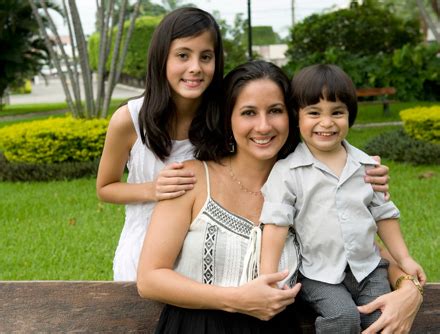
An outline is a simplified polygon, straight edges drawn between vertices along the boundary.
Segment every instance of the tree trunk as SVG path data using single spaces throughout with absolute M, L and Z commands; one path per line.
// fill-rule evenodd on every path
M 120 45 L 122 38 L 124 27 L 124 22 L 127 0 L 122 0 L 119 16 L 118 28 L 112 55 L 110 70 L 108 77 L 107 85 L 104 100 L 103 110 L 102 113 L 102 117 L 106 116 L 108 112 L 110 101 L 114 86 L 114 82 L 116 69 L 116 65 L 119 57 L 120 49 Z
M 68 8 L 65 0 L 63 0 L 63 7 L 65 14 L 69 33 L 71 48 L 72 55 L 73 61 L 73 65 L 74 75 L 78 84 L 78 99 L 80 107 L 80 115 L 84 113 L 81 99 L 80 78 L 78 70 L 78 60 L 76 55 L 75 40 L 72 28 L 70 12 L 69 13 Z
M 83 116 L 82 108 L 81 103 L 81 99 L 79 93 L 79 83 L 74 76 L 74 75 L 70 66 L 69 59 L 66 53 L 62 42 L 59 35 L 56 27 L 49 13 L 46 5 L 45 0 L 40 0 L 40 4 L 44 11 L 50 28 L 55 38 L 55 42 L 57 46 L 61 52 L 61 57 L 60 55 L 61 60 L 65 63 L 68 75 L 71 85 L 75 102 L 75 110 L 74 114 L 78 115 L 79 117 Z
M 28 0 L 31 7 L 36 20 L 39 26 L 41 33 L 43 34 L 46 46 L 50 54 L 52 60 L 59 74 L 59 77 L 66 97 L 66 101 L 70 110 L 72 111 L 75 117 L 79 116 L 74 112 L 76 112 L 67 83 L 66 78 L 61 68 L 58 56 L 54 51 L 52 46 L 48 35 L 44 25 L 42 19 L 34 2 L 34 0 Z
M 426 10 L 422 2 L 422 0 L 416 0 L 418 8 L 419 8 L 421 15 L 423 19 L 426 23 L 429 28 L 432 32 L 438 44 L 439 43 L 440 45 L 440 34 L 438 30 L 437 32 L 437 27 L 435 23 L 434 23 L 429 15 Z
M 82 27 L 80 18 L 76 4 L 75 0 L 68 0 L 74 32 L 75 32 L 76 44 L 78 48 L 79 59 L 80 63 L 85 93 L 85 99 L 86 107 L 85 116 L 88 118 L 92 117 L 96 117 L 96 114 L 94 106 L 93 85 L 92 80 L 92 76 L 89 63 L 88 56 L 87 47 Z

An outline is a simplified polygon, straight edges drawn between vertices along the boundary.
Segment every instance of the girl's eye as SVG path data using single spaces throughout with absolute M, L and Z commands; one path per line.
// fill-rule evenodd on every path
M 201 56 L 202 61 L 207 62 L 211 61 L 213 59 L 213 55 L 209 54 L 205 54 Z
M 185 53 L 178 53 L 177 56 L 178 58 L 183 59 L 187 59 L 188 57 L 189 56 Z
M 319 112 L 317 111 L 309 110 L 311 111 L 307 111 L 306 114 L 310 116 L 319 116 Z

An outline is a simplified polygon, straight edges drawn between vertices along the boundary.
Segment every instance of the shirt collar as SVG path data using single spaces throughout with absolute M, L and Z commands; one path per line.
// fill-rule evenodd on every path
M 304 142 L 300 142 L 297 146 L 295 150 L 291 155 L 289 159 L 290 160 L 289 167 L 293 169 L 295 168 L 311 165 L 318 161 L 312 154 L 308 147 Z M 348 157 L 352 160 L 359 162 L 360 164 L 371 165 L 375 165 L 378 163 L 376 161 L 364 152 L 351 145 L 345 140 L 343 140 L 343 144 L 346 149 Z

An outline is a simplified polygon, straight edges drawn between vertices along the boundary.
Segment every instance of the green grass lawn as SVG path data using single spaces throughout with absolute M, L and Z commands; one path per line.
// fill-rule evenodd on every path
M 18 183 L 0 182 L 0 280 L 110 280 L 112 276 L 112 260 L 123 224 L 125 206 L 99 203 L 95 193 L 95 178 L 71 181 Z M 391 181 L 390 188 L 392 199 L 401 210 L 401 224 L 405 239 L 413 255 L 423 266 L 427 272 L 429 281 L 440 282 L 440 267 L 437 262 L 440 246 L 440 218 L 438 214 L 438 206 L 440 202 L 440 166 L 415 166 L 383 160 L 390 168 Z M 396 125 L 376 128 L 351 128 L 348 139 L 350 143 L 361 148 L 368 139 L 386 131 L 396 130 Z M 372 122 L 382 111 L 380 105 L 375 105 L 376 109 L 368 111 Z M 366 111 L 361 108 L 359 115 Z
M 0 233 L 1 237 L 0 250 L 0 280 L 112 280 L 112 260 L 124 219 L 124 206 L 99 203 L 95 193 L 95 178 L 71 181 L 51 182 L 16 183 L 0 182 Z

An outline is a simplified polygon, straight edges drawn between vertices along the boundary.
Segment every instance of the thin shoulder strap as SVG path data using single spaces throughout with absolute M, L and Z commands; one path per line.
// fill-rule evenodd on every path
M 207 187 L 207 193 L 208 197 L 212 197 L 210 195 L 210 182 L 209 171 L 207 163 L 204 161 L 202 162 L 204 166 L 206 179 Z

